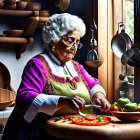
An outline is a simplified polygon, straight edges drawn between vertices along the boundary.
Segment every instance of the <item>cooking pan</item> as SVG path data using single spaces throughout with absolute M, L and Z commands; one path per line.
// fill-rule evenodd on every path
M 128 64 L 128 65 L 136 67 L 140 67 L 140 19 L 138 15 L 138 30 L 137 41 L 131 49 L 126 51 L 122 56 L 121 61 L 124 65 Z M 138 13 L 137 10 L 136 13 Z
M 139 64 L 140 64 L 140 18 L 138 15 L 137 19 L 138 17 L 138 28 L 137 41 L 134 45 L 134 50 L 135 48 L 136 52 L 134 56 L 134 61 Z M 139 7 L 139 0 L 137 0 L 138 2 L 138 7 Z M 139 9 L 139 8 L 138 8 L 138 9 Z
M 136 54 L 140 53 L 138 52 L 140 51 L 136 48 L 133 48 L 132 46 L 132 48 L 128 50 L 122 55 L 121 60 L 122 64 L 125 65 L 127 64 L 134 67 L 139 67 L 140 66 L 140 62 L 139 64 L 136 59 Z
M 124 26 L 123 22 L 119 22 L 118 25 L 118 30 L 116 34 L 112 39 L 111 42 L 111 46 L 114 53 L 117 57 L 121 59 L 121 58 L 124 53 L 125 52 L 131 48 L 133 44 L 131 38 L 125 33 Z M 120 32 L 120 27 L 121 28 L 122 28 L 120 33 L 119 30 Z

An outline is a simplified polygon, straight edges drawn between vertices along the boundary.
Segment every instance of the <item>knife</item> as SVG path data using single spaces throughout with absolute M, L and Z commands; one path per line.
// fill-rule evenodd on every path
M 99 105 L 91 104 L 87 104 L 89 105 L 85 105 L 85 108 L 91 107 L 100 108 L 102 107 Z

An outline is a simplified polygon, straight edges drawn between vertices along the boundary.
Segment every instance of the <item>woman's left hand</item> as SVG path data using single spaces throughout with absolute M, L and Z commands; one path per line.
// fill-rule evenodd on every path
M 98 92 L 94 94 L 92 100 L 92 102 L 98 105 L 101 105 L 103 107 L 99 109 L 102 111 L 107 111 L 109 109 L 110 105 L 110 104 L 103 93 L 99 92 Z

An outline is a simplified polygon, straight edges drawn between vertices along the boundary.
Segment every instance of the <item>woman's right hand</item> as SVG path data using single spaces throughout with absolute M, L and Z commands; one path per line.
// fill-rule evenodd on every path
M 71 109 L 76 112 L 78 112 L 78 108 L 80 107 L 81 112 L 84 108 L 86 103 L 84 99 L 78 96 L 70 97 L 66 97 L 62 96 L 64 97 L 60 97 L 58 103 L 57 109 L 59 109 L 63 107 L 67 107 Z

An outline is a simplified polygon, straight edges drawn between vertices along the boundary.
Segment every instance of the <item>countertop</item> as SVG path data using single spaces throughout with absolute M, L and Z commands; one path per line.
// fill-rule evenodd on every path
M 45 127 L 45 131 L 49 134 L 53 136 L 66 139 L 79 140 L 129 140 L 127 139 L 131 140 L 140 139 L 140 121 L 134 122 L 123 122 L 119 120 L 116 117 L 112 116 L 108 116 L 112 119 L 111 120 L 110 124 L 102 126 L 82 126 L 74 124 L 73 125 L 71 121 L 67 121 L 63 123 L 62 124 L 62 120 L 60 121 L 54 122 L 54 118 L 50 118 L 52 119 L 46 121 Z
M 9 118 L 9 117 L 12 112 L 14 108 L 15 107 L 7 107 L 6 109 L 2 110 L 0 110 L 0 119 L 2 119 Z

